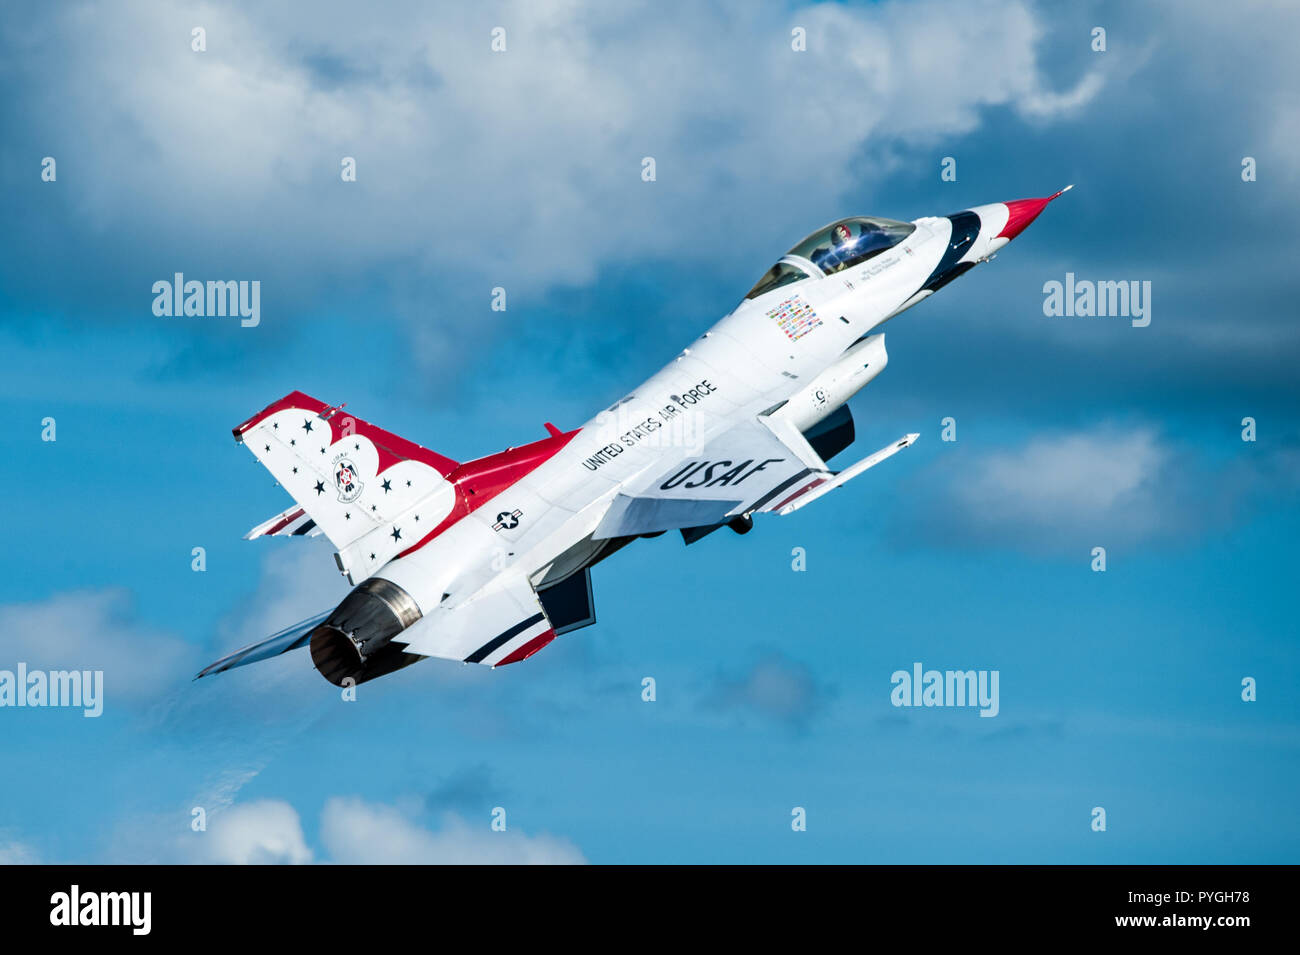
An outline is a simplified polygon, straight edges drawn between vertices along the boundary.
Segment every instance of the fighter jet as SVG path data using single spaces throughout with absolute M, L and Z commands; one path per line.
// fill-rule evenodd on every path
M 355 588 L 335 607 L 207 666 L 199 678 L 306 646 L 318 672 L 338 686 L 358 685 L 430 656 L 493 667 L 524 661 L 560 636 L 596 622 L 590 568 L 633 541 L 678 530 L 688 545 L 721 528 L 747 533 L 756 514 L 790 515 L 915 442 L 912 432 L 837 472 L 827 462 L 855 441 L 848 400 L 883 371 L 888 360 L 881 325 L 988 259 L 1024 230 L 1066 188 L 1051 196 L 982 205 L 952 215 L 905 222 L 873 217 L 846 217 L 814 232 L 777 260 L 733 310 L 649 379 L 577 429 L 565 431 L 548 422 L 544 439 L 460 463 L 295 390 L 232 429 L 296 502 L 245 536 L 328 536 L 338 569 Z

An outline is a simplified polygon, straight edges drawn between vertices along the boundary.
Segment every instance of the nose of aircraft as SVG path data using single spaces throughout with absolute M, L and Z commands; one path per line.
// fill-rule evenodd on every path
M 1045 198 L 1033 198 L 1013 200 L 1004 203 L 1008 211 L 1008 218 L 1006 224 L 996 238 L 1009 240 L 1015 238 L 1028 227 L 1051 201 L 1073 188 L 1072 184 Z

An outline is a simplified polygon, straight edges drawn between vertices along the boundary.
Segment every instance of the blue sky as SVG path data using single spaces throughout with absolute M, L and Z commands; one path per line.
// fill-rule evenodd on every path
M 343 4 L 94 6 L 14 13 L 0 28 L 0 198 L 7 226 L 0 264 L 0 387 L 18 449 L 4 515 L 10 555 L 0 585 L 0 667 L 103 668 L 106 712 L 1 708 L 0 861 L 1296 862 L 1300 739 L 1294 541 L 1300 531 L 1296 284 L 1300 70 L 1288 48 L 1300 15 L 1279 5 L 934 3 L 647 5 L 485 4 L 468 11 L 399 3 L 378 19 Z M 491 672 L 431 660 L 365 686 L 346 704 L 299 653 L 194 684 L 189 677 L 216 656 L 333 605 L 346 590 L 324 541 L 240 539 L 289 502 L 229 429 L 277 397 L 299 388 L 461 461 L 543 436 L 544 420 L 573 428 L 646 377 L 735 304 L 773 260 L 811 229 L 847 213 L 907 219 L 1076 186 L 998 257 L 887 326 L 890 367 L 853 401 L 861 455 L 910 430 L 918 444 L 819 504 L 684 548 L 674 535 L 636 543 L 593 571 L 599 625 L 563 637 L 525 664 Z M 261 281 L 261 323 L 154 317 L 151 284 L 174 274 Z M 891 706 L 891 675 L 914 664 L 1000 671 L 1000 712 Z M 1044 317 L 1042 284 L 1077 277 L 1152 282 L 1152 323 Z M 357 182 L 339 180 L 341 156 L 357 158 Z M 1107 572 L 1090 571 L 1092 547 L 1107 547 Z M 507 51 L 489 49 L 494 26 L 506 27 Z M 507 832 L 489 829 L 493 807 L 506 809 Z M 794 806 L 807 809 L 807 832 L 791 831 Z M 957 181 L 940 180 L 942 158 L 956 158 Z M 957 420 L 957 441 L 939 440 L 944 417 Z M 507 289 L 507 311 L 489 309 L 495 286 Z M 1257 680 L 1258 700 L 1241 701 L 1242 678 Z M 190 570 L 194 546 L 206 548 L 207 571 Z M 207 810 L 207 831 L 191 831 L 192 808 Z

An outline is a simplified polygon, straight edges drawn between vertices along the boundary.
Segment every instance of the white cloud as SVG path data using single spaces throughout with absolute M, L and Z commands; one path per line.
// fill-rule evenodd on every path
M 118 820 L 110 832 L 105 851 L 105 861 L 117 864 L 307 864 L 314 862 L 314 854 L 306 842 L 300 816 L 293 806 L 283 800 L 266 799 L 231 805 L 216 804 L 200 797 L 193 806 L 180 811 L 145 813 L 126 816 Z M 203 809 L 204 829 L 195 829 L 194 807 Z
M 277 800 L 261 800 L 237 805 L 212 815 L 207 833 L 197 834 L 192 844 L 198 848 L 199 861 L 221 864 L 306 864 L 313 861 L 313 855 L 306 843 L 298 813 L 288 803 Z
M 443 815 L 440 829 L 427 829 L 399 809 L 353 797 L 334 797 L 327 801 L 321 814 L 319 835 L 322 851 L 319 855 L 308 846 L 299 812 L 285 800 L 265 799 L 208 812 L 206 832 L 178 831 L 176 816 L 141 819 L 120 826 L 113 850 L 115 856 L 133 861 L 214 864 L 583 864 L 583 855 L 570 841 L 545 834 L 530 836 L 511 827 L 504 832 L 491 831 L 486 815 L 480 824 L 472 826 L 454 812 Z M 158 845 L 158 833 L 169 834 Z
M 506 832 L 492 831 L 487 816 L 474 826 L 455 813 L 444 813 L 439 829 L 428 829 L 399 808 L 349 797 L 330 797 L 320 814 L 319 853 L 306 843 L 301 815 L 293 805 L 283 799 L 263 799 L 215 809 L 208 805 L 205 831 L 192 831 L 189 813 L 170 813 L 124 819 L 117 825 L 107 848 L 112 862 L 156 864 L 584 864 L 583 853 L 568 840 L 546 834 L 530 835 L 517 830 L 512 819 Z M 27 850 L 13 842 L 14 858 L 28 858 L 16 854 Z M 422 800 L 408 801 L 417 813 Z M 0 840 L 0 854 L 7 850 Z
M 831 690 L 819 684 L 807 666 L 780 653 L 768 653 L 737 677 L 723 677 L 706 700 L 707 705 L 724 708 L 741 708 L 799 727 L 803 726 L 825 702 Z
M 1055 118 L 1059 115 L 1077 110 L 1086 105 L 1100 92 L 1104 83 L 1104 77 L 1099 72 L 1090 72 L 1073 88 L 1059 92 L 1036 90 L 1027 92 L 1018 102 L 1018 108 L 1024 115 L 1036 118 Z
M 967 466 L 954 469 L 946 514 L 953 534 L 987 543 L 1027 543 L 1033 549 L 1087 549 L 1099 543 L 1108 546 L 1175 535 L 1187 528 L 1189 493 L 1195 491 L 1171 465 L 1176 455 L 1150 428 L 1124 429 L 1105 426 L 1090 430 L 1035 438 L 1017 448 L 983 453 Z
M 445 814 L 442 828 L 436 831 L 424 829 L 393 808 L 366 803 L 358 798 L 336 798 L 326 804 L 321 819 L 321 840 L 333 862 L 347 864 L 578 864 L 586 862 L 580 851 L 567 840 L 544 834 L 529 836 L 509 828 L 504 832 L 493 832 L 485 819 L 481 825 L 472 827 L 455 814 Z
M 38 857 L 33 849 L 21 842 L 0 838 L 0 865 L 32 865 L 38 863 Z
M 1262 481 L 1253 469 L 1227 468 L 1216 471 L 1162 438 L 1152 428 L 1103 425 L 1083 431 L 1055 433 L 1033 438 L 1016 447 L 988 450 L 964 443 L 923 476 L 910 500 L 915 506 L 897 513 L 895 529 L 903 539 L 914 538 L 918 529 L 929 541 L 1054 552 L 1088 553 L 1092 545 L 1117 546 L 1143 541 L 1167 540 L 1222 524 Z
M 975 128 L 984 107 L 1006 105 L 1043 119 L 1087 103 L 1101 86 L 1093 73 L 1061 93 L 1050 88 L 1037 64 L 1040 20 L 1027 1 L 933 0 L 852 8 L 826 3 L 776 13 L 738 2 L 693 8 L 689 17 L 666 16 L 658 3 L 608 5 L 515 0 L 490 11 L 409 2 L 361 25 L 351 3 L 317 3 L 309 16 L 273 5 L 183 6 L 167 15 L 142 0 L 109 8 L 70 7 L 47 33 L 73 82 L 93 81 L 95 97 L 62 103 L 52 135 L 71 164 L 94 142 L 94 175 L 68 177 L 67 188 L 88 228 L 103 232 L 160 210 L 150 226 L 159 250 L 242 248 L 250 262 L 309 261 L 312 273 L 358 277 L 377 262 L 411 261 L 460 273 L 510 275 L 518 282 L 585 282 L 607 263 L 681 251 L 683 221 L 725 223 L 772 199 L 773 189 L 810 198 L 829 211 L 845 184 L 860 182 L 864 153 L 878 163 L 901 146 L 924 144 Z M 47 50 L 38 43 L 19 49 L 32 76 L 48 83 Z M 491 53 L 488 30 L 495 23 L 507 28 L 508 52 Z M 357 158 L 358 182 L 344 185 L 338 177 L 341 157 Z M 196 23 L 207 29 L 207 53 L 191 52 L 188 31 Z M 642 183 L 640 159 L 648 154 L 658 161 L 658 182 Z M 790 29 L 808 30 L 808 51 L 792 51 Z M 699 236 L 699 248 L 729 255 L 728 245 Z
M 972 520 L 990 524 L 1091 525 L 1122 512 L 1128 520 L 1145 523 L 1171 454 L 1148 428 L 1125 432 L 1103 429 L 1034 439 L 1018 449 L 988 453 L 958 478 L 954 492 Z
M 68 591 L 38 602 L 0 606 L 0 633 L 6 634 L 5 655 L 11 662 L 24 661 L 32 668 L 103 670 L 106 702 L 110 707 L 114 698 L 136 700 L 153 698 L 163 690 L 181 685 L 192 675 L 196 656 L 194 650 L 177 637 L 151 628 L 135 619 L 131 594 L 122 588 Z

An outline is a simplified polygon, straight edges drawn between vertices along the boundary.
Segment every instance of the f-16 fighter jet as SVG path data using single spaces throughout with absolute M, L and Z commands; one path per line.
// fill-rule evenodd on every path
M 688 545 L 725 526 L 743 535 L 760 513 L 788 514 L 816 500 L 916 441 L 912 432 L 837 472 L 826 462 L 854 442 L 854 425 L 846 402 L 885 368 L 887 357 L 881 325 L 991 257 L 1026 228 L 1055 196 L 982 205 L 953 215 L 906 222 L 859 216 L 831 223 L 798 243 L 763 275 L 737 307 L 646 382 L 574 431 L 547 424 L 547 438 L 461 464 L 297 391 L 281 398 L 233 430 L 296 502 L 246 536 L 326 535 L 335 547 L 337 567 L 355 587 L 338 606 L 206 667 L 202 677 L 308 645 L 315 668 L 336 686 L 360 684 L 430 656 L 496 667 L 528 659 L 560 635 L 596 622 L 590 568 L 636 539 L 679 530 Z

